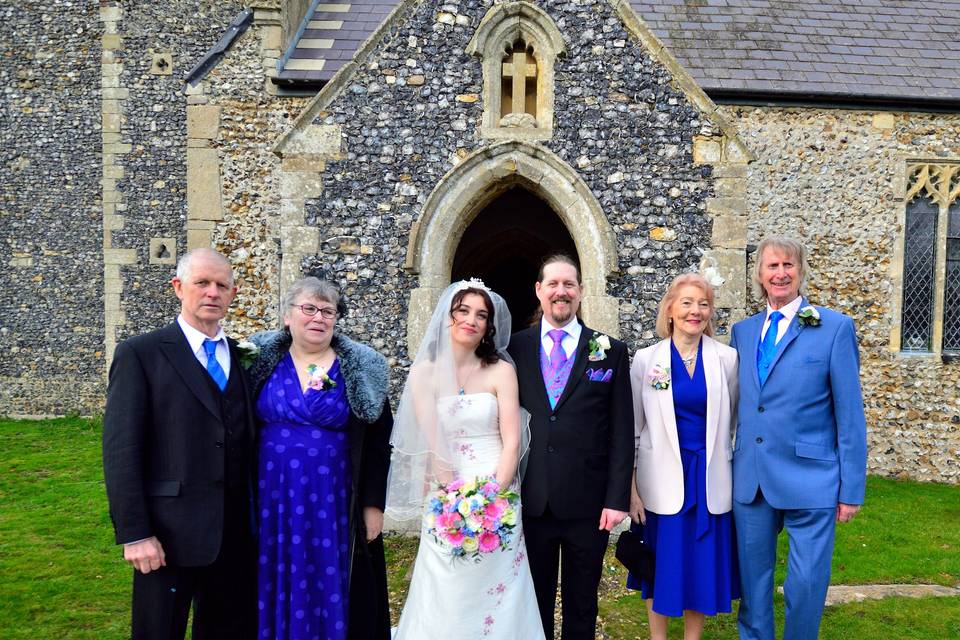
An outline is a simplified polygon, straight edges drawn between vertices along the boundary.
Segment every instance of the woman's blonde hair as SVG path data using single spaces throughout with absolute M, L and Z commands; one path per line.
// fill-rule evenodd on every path
M 673 330 L 672 322 L 670 318 L 670 308 L 679 296 L 679 292 L 682 287 L 689 285 L 695 286 L 702 291 L 710 306 L 710 313 L 704 332 L 707 336 L 714 336 L 714 323 L 715 309 L 713 288 L 703 276 L 697 273 L 683 273 L 674 278 L 668 287 L 659 305 L 656 323 L 657 334 L 662 338 L 671 337 Z

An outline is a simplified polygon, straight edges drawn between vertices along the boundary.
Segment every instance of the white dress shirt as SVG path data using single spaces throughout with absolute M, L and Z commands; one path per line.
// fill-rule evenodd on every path
M 203 344 L 205 339 L 217 340 L 215 355 L 228 380 L 230 373 L 230 356 L 228 344 L 223 329 L 219 328 L 216 336 L 212 338 L 188 324 L 181 315 L 176 319 L 188 342 L 190 347 L 201 366 L 206 370 L 207 364 L 207 356 Z
M 785 334 L 792 320 L 799 310 L 803 300 L 802 296 L 799 296 L 792 301 L 778 310 L 784 315 L 778 324 L 777 329 L 776 344 L 780 341 Z M 768 303 L 767 308 L 767 313 L 761 333 L 760 342 L 762 342 L 770 323 L 770 315 L 774 310 Z
M 563 329 L 566 333 L 562 340 L 562 346 L 568 359 L 573 357 L 580 339 L 582 328 L 575 315 L 564 327 L 554 327 L 544 319 L 541 319 L 541 343 L 545 353 L 549 355 L 552 351 L 553 347 L 553 339 L 548 335 L 549 331 L 556 329 Z

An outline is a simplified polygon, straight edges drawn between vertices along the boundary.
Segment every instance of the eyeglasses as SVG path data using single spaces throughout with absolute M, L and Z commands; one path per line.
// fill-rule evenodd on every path
M 316 315 L 319 312 L 324 319 L 333 319 L 337 317 L 338 313 L 334 308 L 325 307 L 324 309 L 311 304 L 292 304 L 291 307 L 298 307 L 304 315 L 312 317 Z

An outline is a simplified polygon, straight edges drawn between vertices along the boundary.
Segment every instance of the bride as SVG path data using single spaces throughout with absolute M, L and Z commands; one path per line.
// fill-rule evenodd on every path
M 510 334 L 510 314 L 502 298 L 476 280 L 453 283 L 443 292 L 411 369 L 399 405 L 392 438 L 393 450 L 386 514 L 397 522 L 420 520 L 420 542 L 409 592 L 394 638 L 398 640 L 466 638 L 539 640 L 544 638 L 528 563 L 518 499 L 520 461 L 528 439 L 528 427 L 522 427 L 516 373 L 505 350 Z M 442 504 L 451 503 L 436 491 L 467 491 L 476 486 L 510 497 L 511 505 L 496 538 L 485 532 L 474 537 L 480 518 L 463 517 L 465 536 L 440 534 Z

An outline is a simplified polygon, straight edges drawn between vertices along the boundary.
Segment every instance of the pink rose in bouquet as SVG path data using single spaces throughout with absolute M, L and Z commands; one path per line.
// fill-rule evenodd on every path
M 478 562 L 483 556 L 508 547 L 516 528 L 519 506 L 519 494 L 509 489 L 501 489 L 495 479 L 488 477 L 465 481 L 459 478 L 439 487 L 430 497 L 427 504 L 427 532 L 455 558 L 470 557 Z

